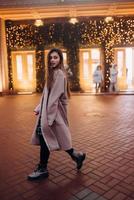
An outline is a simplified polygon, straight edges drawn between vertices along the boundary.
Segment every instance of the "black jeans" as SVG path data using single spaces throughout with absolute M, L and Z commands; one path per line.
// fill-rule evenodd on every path
M 48 161 L 50 153 L 50 152 L 46 144 L 42 135 L 40 133 L 39 137 L 40 143 L 40 163 L 43 167 L 47 168 Z
M 40 163 L 43 167 L 47 168 L 48 161 L 50 154 L 50 152 L 48 148 L 42 135 L 43 134 L 39 134 L 40 146 Z M 74 149 L 72 148 L 68 150 L 65 151 L 71 156 L 72 157 Z

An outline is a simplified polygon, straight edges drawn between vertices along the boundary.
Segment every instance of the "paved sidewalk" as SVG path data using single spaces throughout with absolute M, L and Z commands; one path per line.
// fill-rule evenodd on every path
M 53 152 L 51 155 L 48 167 L 50 175 L 48 179 L 40 181 L 32 182 L 27 181 L 27 176 L 34 168 L 38 162 L 39 152 L 39 147 L 33 146 L 29 143 L 35 121 L 35 117 L 33 114 L 33 109 L 38 102 L 41 95 L 21 95 L 19 96 L 6 96 L 0 97 L 0 199 L 3 200 L 134 200 L 134 99 L 133 95 L 110 95 L 90 96 L 86 95 L 80 96 L 72 96 L 70 101 L 68 113 L 69 113 L 70 127 L 72 133 L 73 145 L 75 148 L 87 153 L 87 158 L 81 172 L 77 173 L 74 162 L 70 160 L 69 156 L 64 152 Z

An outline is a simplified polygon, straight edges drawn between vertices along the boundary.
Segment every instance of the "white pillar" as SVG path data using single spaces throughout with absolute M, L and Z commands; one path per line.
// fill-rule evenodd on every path
M 132 50 L 132 84 L 133 86 L 132 86 L 134 90 L 134 49 L 133 47 Z
M 6 36 L 5 23 L 6 22 L 2 19 L 0 19 L 0 92 L 5 93 L 7 93 L 9 89 L 9 85 L 8 87 L 9 83 L 8 74 L 8 69 L 7 54 Z

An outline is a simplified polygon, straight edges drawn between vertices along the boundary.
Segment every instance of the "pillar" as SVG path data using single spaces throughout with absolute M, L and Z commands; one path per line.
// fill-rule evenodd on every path
M 7 93 L 9 89 L 8 83 L 9 85 L 8 74 L 8 68 L 7 53 L 6 37 L 5 22 L 4 20 L 0 18 L 0 93 Z

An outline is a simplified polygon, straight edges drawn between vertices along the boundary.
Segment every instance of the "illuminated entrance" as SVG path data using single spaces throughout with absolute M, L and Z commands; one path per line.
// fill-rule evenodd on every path
M 94 48 L 90 49 L 80 49 L 80 84 L 81 88 L 85 91 L 94 91 L 95 85 L 94 87 L 93 78 L 93 74 L 97 66 L 97 65 L 102 63 L 101 56 L 101 52 L 99 48 Z
M 31 93 L 36 91 L 36 81 L 35 64 L 35 52 L 33 51 L 15 51 L 11 53 L 12 59 L 13 78 L 13 80 L 14 90 L 18 92 L 16 93 Z
M 119 90 L 124 91 L 122 90 L 130 91 L 134 91 L 134 47 L 132 48 L 115 48 L 115 63 L 117 63 L 118 69 L 118 86 Z

